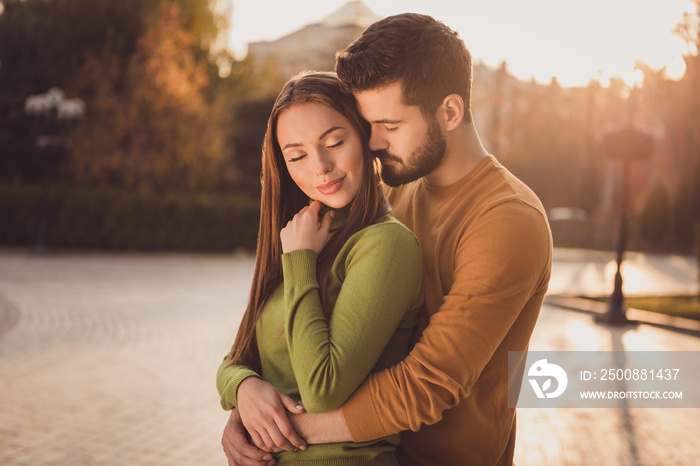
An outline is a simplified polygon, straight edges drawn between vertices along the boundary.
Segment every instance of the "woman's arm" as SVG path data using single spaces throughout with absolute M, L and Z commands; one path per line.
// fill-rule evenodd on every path
M 254 370 L 242 365 L 227 365 L 225 358 L 217 370 L 217 389 L 220 396 L 220 401 L 221 405 L 224 410 L 230 410 L 238 406 L 237 394 L 239 386 L 244 380 L 250 377 L 262 378 Z
M 221 397 L 221 405 L 226 410 L 233 410 L 231 419 L 235 418 L 235 422 L 230 421 L 225 427 L 222 442 L 228 458 L 235 463 L 241 452 L 252 452 L 262 459 L 258 449 L 249 445 L 246 438 L 239 433 L 245 428 L 256 446 L 268 451 L 305 449 L 306 445 L 291 426 L 285 409 L 292 413 L 304 413 L 304 408 L 272 385 L 262 380 L 256 372 L 244 366 L 236 365 L 227 365 L 225 359 L 217 371 L 217 388 Z M 320 203 L 316 202 L 305 208 L 280 232 L 285 248 L 311 247 L 318 251 L 322 249 L 329 232 L 331 221 L 334 214 L 332 211 L 326 213 L 319 229 L 317 222 Z M 305 221 L 299 221 L 303 217 Z
M 306 443 L 294 430 L 288 420 L 287 411 L 298 414 L 304 412 L 304 407 L 287 396 L 277 388 L 261 379 L 256 372 L 244 366 L 238 365 L 226 365 L 225 359 L 217 373 L 217 386 L 221 399 L 222 407 L 227 410 L 237 408 L 242 422 L 249 434 L 254 444 L 266 451 L 306 449 Z M 227 424 L 224 433 L 224 438 L 233 437 L 226 433 L 231 427 Z M 234 444 L 229 440 L 228 444 Z
M 296 250 L 283 255 L 283 266 L 286 308 L 285 331 L 292 363 L 304 406 L 308 412 L 326 412 L 338 408 L 372 370 L 406 313 L 422 304 L 422 262 L 420 249 L 414 235 L 398 222 L 387 222 L 370 226 L 352 237 L 338 256 L 345 261 L 336 265 L 341 269 L 336 273 L 343 274 L 342 285 L 328 320 L 323 313 L 315 269 L 317 254 L 309 249 Z

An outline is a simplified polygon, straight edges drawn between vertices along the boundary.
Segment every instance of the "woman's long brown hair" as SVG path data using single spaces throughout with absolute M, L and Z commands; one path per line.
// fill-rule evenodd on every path
M 262 151 L 262 188 L 260 221 L 254 275 L 248 304 L 231 351 L 227 358 L 227 365 L 238 364 L 245 365 L 257 371 L 261 371 L 259 354 L 256 341 L 255 326 L 266 301 L 282 280 L 282 276 L 280 231 L 293 217 L 296 213 L 309 203 L 309 199 L 293 181 L 286 167 L 277 138 L 277 124 L 280 114 L 291 107 L 306 103 L 317 103 L 325 105 L 345 116 L 360 136 L 364 160 L 363 177 L 359 192 L 351 204 L 347 219 L 341 229 L 331 236 L 317 259 L 317 276 L 322 301 L 325 305 L 325 290 L 330 269 L 340 249 L 353 234 L 373 223 L 376 218 L 387 212 L 388 206 L 380 189 L 375 163 L 368 147 L 369 126 L 359 114 L 354 97 L 343 89 L 335 74 L 328 72 L 305 72 L 290 79 L 285 85 L 277 98 L 269 118 Z M 324 306 L 324 311 L 327 317 L 331 313 Z

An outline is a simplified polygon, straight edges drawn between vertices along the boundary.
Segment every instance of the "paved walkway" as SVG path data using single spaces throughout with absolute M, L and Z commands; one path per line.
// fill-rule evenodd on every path
M 60 253 L 37 255 L 21 250 L 0 250 L 0 464 L 9 466 L 226 465 L 218 440 L 227 415 L 219 407 L 214 382 L 216 367 L 231 342 L 247 298 L 253 262 L 246 256 Z M 518 465 L 629 465 L 696 464 L 700 455 L 700 410 L 634 409 L 629 410 L 581 409 L 520 409 L 517 458 Z M 618 349 L 639 350 L 700 350 L 700 338 L 647 325 L 627 328 L 608 328 L 594 324 L 590 315 L 545 305 L 533 338 L 532 350 Z M 604 276 L 610 257 L 603 254 L 591 257 L 578 251 L 557 251 L 553 289 L 559 293 L 580 283 L 579 277 Z M 694 286 L 683 274 L 697 271 L 692 261 L 682 258 L 644 257 L 654 283 L 669 276 L 668 284 Z
M 624 294 L 629 296 L 638 295 L 688 295 L 697 294 L 699 289 L 697 260 L 690 256 L 645 254 L 634 252 L 626 252 L 622 268 Z M 601 251 L 592 251 L 576 249 L 555 249 L 552 275 L 548 294 L 572 296 L 580 295 L 593 296 L 608 296 L 612 293 L 616 266 L 614 253 Z

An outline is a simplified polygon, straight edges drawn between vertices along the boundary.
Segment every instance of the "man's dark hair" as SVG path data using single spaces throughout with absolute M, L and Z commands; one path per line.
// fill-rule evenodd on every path
M 406 13 L 385 18 L 374 23 L 352 44 L 336 55 L 336 71 L 341 82 L 353 93 L 383 87 L 398 81 L 402 81 L 404 105 L 417 105 L 426 117 L 431 117 L 448 94 L 459 94 L 465 102 L 465 121 L 471 122 L 470 99 L 472 76 L 472 65 L 471 56 L 464 43 L 457 33 L 441 22 L 429 16 L 412 13 Z

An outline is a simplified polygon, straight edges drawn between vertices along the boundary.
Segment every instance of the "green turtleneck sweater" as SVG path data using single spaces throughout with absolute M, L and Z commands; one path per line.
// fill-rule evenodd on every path
M 333 264 L 328 278 L 326 304 L 332 311 L 328 320 L 323 313 L 316 274 L 317 253 L 305 249 L 283 254 L 282 259 L 284 280 L 267 301 L 256 326 L 256 335 L 262 367 L 261 375 L 244 366 L 220 366 L 217 375 L 217 385 L 223 408 L 229 410 L 237 405 L 236 394 L 239 384 L 247 377 L 260 376 L 294 399 L 301 399 L 307 411 L 314 413 L 330 411 L 339 407 L 353 392 L 370 372 L 389 367 L 402 360 L 408 352 L 422 302 L 422 260 L 418 242 L 410 231 L 390 215 L 384 215 L 349 239 L 340 251 Z M 276 456 L 277 464 L 332 465 L 370 465 L 397 464 L 393 454 L 399 440 L 398 434 L 369 442 L 311 445 L 305 451 L 280 453 Z M 347 212 L 342 209 L 337 211 L 330 233 L 341 228 Z

